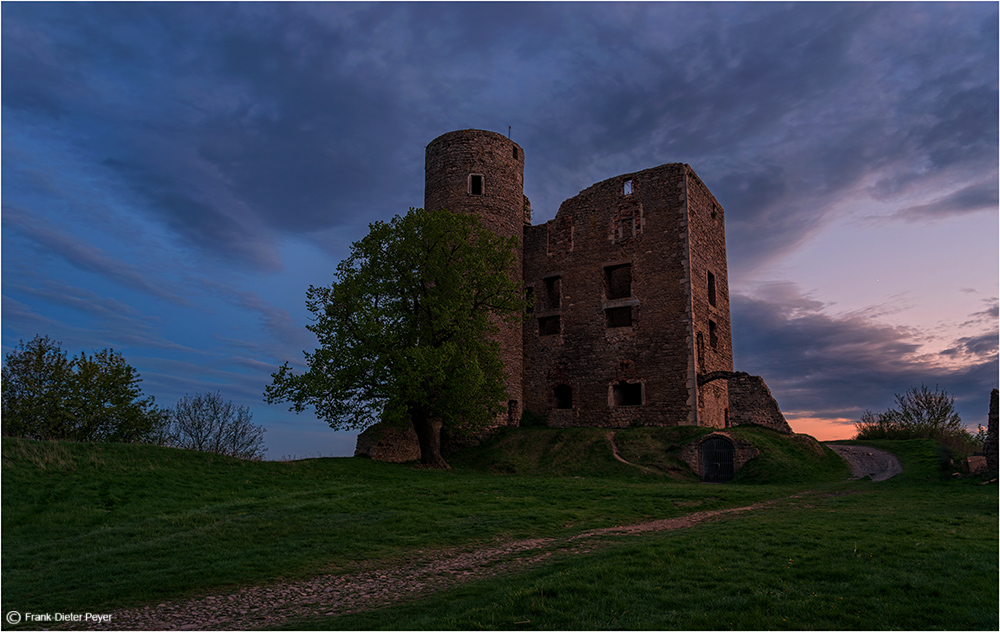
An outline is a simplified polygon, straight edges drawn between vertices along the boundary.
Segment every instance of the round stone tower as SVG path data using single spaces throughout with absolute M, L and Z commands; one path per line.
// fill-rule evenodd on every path
M 525 223 L 531 223 L 526 216 L 526 200 L 523 193 L 524 156 L 521 147 L 503 135 L 487 131 L 472 129 L 448 132 L 427 144 L 425 156 L 425 195 L 424 208 L 430 210 L 446 209 L 451 211 L 478 215 L 485 226 L 502 236 L 515 236 L 519 244 L 515 266 L 509 273 L 517 280 L 522 280 L 522 254 L 520 248 Z M 508 425 L 519 425 L 521 411 L 523 357 L 521 324 L 507 325 L 501 323 L 498 335 L 508 395 L 508 412 L 499 422 Z

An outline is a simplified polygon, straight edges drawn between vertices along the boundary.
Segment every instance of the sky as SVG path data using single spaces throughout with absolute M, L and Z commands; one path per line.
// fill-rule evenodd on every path
M 990 392 L 998 383 L 998 3 L 215 3 L 3 3 L 0 7 L 2 138 L 2 300 L 0 318 L 3 354 L 38 334 L 51 336 L 70 354 L 113 348 L 141 373 L 143 392 L 169 407 L 184 395 L 212 391 L 248 408 L 266 429 L 267 459 L 352 455 L 356 433 L 335 431 L 313 415 L 263 403 L 263 389 L 282 362 L 302 367 L 302 351 L 316 349 L 305 307 L 306 288 L 331 283 L 335 266 L 373 223 L 423 204 L 424 147 L 443 132 L 471 128 L 507 133 L 525 150 L 524 186 L 537 224 L 553 218 L 560 203 L 600 180 L 666 163 L 688 162 L 725 208 L 735 369 L 763 376 L 794 430 L 824 439 L 849 438 L 862 411 L 892 407 L 895 395 L 920 384 L 948 391 L 967 427 L 985 424 Z

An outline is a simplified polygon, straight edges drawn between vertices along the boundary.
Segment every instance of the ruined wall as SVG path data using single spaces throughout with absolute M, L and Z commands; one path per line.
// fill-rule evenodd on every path
M 693 357 L 696 375 L 719 371 L 732 371 L 733 367 L 724 214 L 722 207 L 690 167 L 686 167 L 687 202 L 688 206 L 687 222 L 689 243 L 691 312 L 690 326 L 693 331 Z M 697 392 L 697 425 L 721 428 L 727 427 L 731 407 L 728 381 L 720 380 L 701 385 Z
M 478 215 L 485 225 L 500 235 L 518 238 L 518 260 L 509 273 L 520 282 L 522 278 L 522 264 L 520 256 L 520 243 L 526 218 L 530 218 L 530 206 L 523 193 L 524 154 L 520 146 L 501 134 L 480 130 L 459 130 L 442 135 L 427 145 L 425 153 L 425 209 L 436 210 L 443 209 Z M 499 424 L 518 425 L 522 408 L 522 383 L 523 365 L 521 323 L 510 324 L 494 321 L 499 327 L 497 338 L 504 367 L 509 411 L 498 420 Z M 456 434 L 448 443 L 459 442 Z
M 699 383 L 705 385 L 723 381 L 728 382 L 729 406 L 729 420 L 731 426 L 750 424 L 764 426 L 783 433 L 792 434 L 792 430 L 782 414 L 776 401 L 771 394 L 762 377 L 751 375 L 745 372 L 717 371 L 699 375 Z
M 687 278 L 686 165 L 672 164 L 604 180 L 563 203 L 554 219 L 542 226 L 524 228 L 524 279 L 534 298 L 533 312 L 523 334 L 525 410 L 548 415 L 550 426 L 586 426 L 675 425 L 696 423 L 694 408 L 695 380 L 691 361 L 690 300 Z
M 380 423 L 374 425 L 358 435 L 354 456 L 365 456 L 381 461 L 399 463 L 419 460 L 421 455 L 418 439 L 412 425 L 401 428 Z
M 985 455 L 987 463 L 987 470 L 990 474 L 994 474 L 998 473 L 998 431 L 1000 431 L 998 420 L 998 389 L 992 389 L 991 394 L 988 419 L 987 436 L 985 448 Z
M 791 434 L 792 430 L 780 410 L 776 401 L 771 394 L 762 377 L 740 372 L 728 380 L 729 385 L 730 415 L 732 425 L 754 424 L 770 428 L 782 433 Z

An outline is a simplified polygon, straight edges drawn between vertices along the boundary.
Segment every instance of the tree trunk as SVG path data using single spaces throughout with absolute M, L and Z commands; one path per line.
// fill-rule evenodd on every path
M 440 420 L 432 417 L 424 410 L 411 410 L 410 414 L 414 429 L 418 438 L 421 454 L 421 463 L 426 466 L 441 469 L 450 469 L 449 465 L 444 460 L 441 453 L 441 430 L 444 423 Z

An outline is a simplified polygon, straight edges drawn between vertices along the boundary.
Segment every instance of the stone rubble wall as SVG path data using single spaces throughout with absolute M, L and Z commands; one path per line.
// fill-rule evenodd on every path
M 762 377 L 751 375 L 745 372 L 717 371 L 710 373 L 698 377 L 699 386 L 704 386 L 715 380 L 724 379 L 729 383 L 730 426 L 745 425 L 749 424 L 763 426 L 787 434 L 793 434 L 792 430 L 782 414 L 776 401 L 771 394 Z
M 411 424 L 405 428 L 378 423 L 358 435 L 354 456 L 364 456 L 381 461 L 399 463 L 420 460 L 419 440 Z

